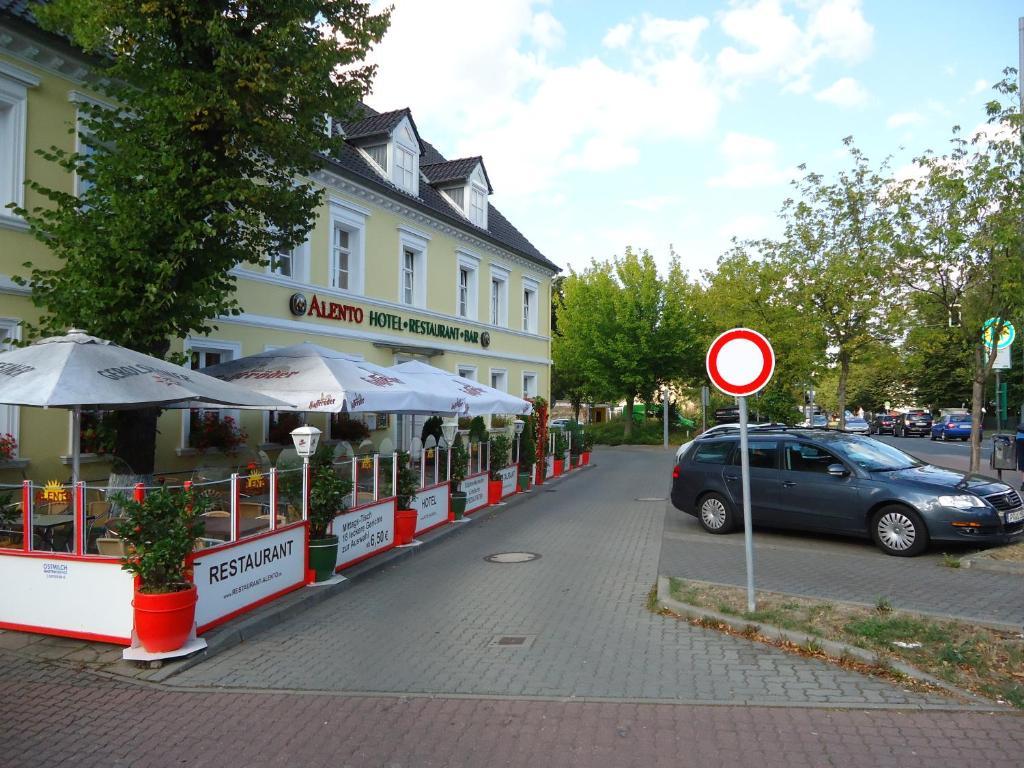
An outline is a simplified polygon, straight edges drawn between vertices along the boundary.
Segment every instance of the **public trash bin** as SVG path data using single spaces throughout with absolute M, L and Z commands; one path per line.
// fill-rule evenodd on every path
M 1017 469 L 1017 449 L 1016 442 L 1013 436 L 1007 435 L 997 435 L 992 438 L 992 450 L 990 460 L 991 469 L 1002 470 L 1010 470 Z

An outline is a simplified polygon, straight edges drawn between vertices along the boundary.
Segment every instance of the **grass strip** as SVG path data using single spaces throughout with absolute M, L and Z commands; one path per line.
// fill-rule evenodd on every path
M 750 622 L 746 636 L 757 635 L 753 625 L 765 624 L 869 650 L 880 656 L 884 673 L 887 659 L 900 661 L 960 688 L 1024 710 L 1024 633 L 999 630 L 952 619 L 940 620 L 895 610 L 885 598 L 879 598 L 874 608 L 766 592 L 757 592 L 757 612 L 746 612 L 746 593 L 743 588 L 670 578 L 670 597 L 680 602 Z M 813 642 L 802 646 L 790 643 L 787 649 L 811 656 L 825 657 Z M 697 622 L 704 626 L 717 626 L 718 622 Z M 903 675 L 887 675 L 904 682 Z

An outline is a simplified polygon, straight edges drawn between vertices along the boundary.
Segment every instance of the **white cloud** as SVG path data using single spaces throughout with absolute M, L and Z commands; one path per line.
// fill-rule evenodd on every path
M 991 85 L 988 80 L 984 79 L 977 79 L 974 84 L 971 91 L 972 94 L 978 94 L 983 92 L 989 89 Z
M 650 212 L 660 212 L 666 208 L 676 206 L 681 204 L 681 198 L 677 195 L 651 195 L 649 196 L 627 200 L 623 203 L 629 207 Z
M 902 112 L 891 114 L 886 121 L 887 128 L 898 128 L 925 122 L 926 118 L 918 112 Z
M 606 47 L 612 49 L 622 48 L 629 44 L 633 34 L 634 29 L 631 23 L 621 23 L 609 29 L 602 40 L 602 44 Z
M 703 17 L 697 17 L 690 19 L 668 19 L 645 15 L 640 33 L 640 38 L 643 42 L 655 45 L 667 45 L 678 50 L 691 52 L 696 48 L 700 35 L 709 25 L 709 21 Z
M 739 215 L 727 222 L 719 228 L 718 233 L 719 237 L 726 241 L 734 237 L 740 240 L 757 239 L 774 236 L 778 233 L 780 226 L 778 219 L 772 216 L 760 214 L 752 214 L 748 215 Z
M 564 29 L 561 23 L 550 13 L 545 11 L 537 14 L 532 18 L 530 33 L 532 39 L 543 48 L 548 49 L 560 47 L 564 40 Z
M 778 159 L 778 145 L 771 140 L 760 137 L 732 132 L 726 135 L 719 148 L 727 166 L 725 172 L 708 180 L 708 186 L 713 187 L 733 189 L 749 189 L 786 183 L 797 175 L 797 169 L 780 167 Z
M 833 104 L 845 108 L 861 107 L 867 103 L 869 96 L 868 92 L 853 78 L 845 77 L 838 80 L 828 87 L 818 92 L 815 96 L 817 100 Z
M 834 60 L 846 63 L 853 63 L 863 60 L 871 53 L 874 29 L 863 17 L 860 0 L 830 0 L 812 5 L 797 3 L 798 7 L 809 8 L 803 26 L 795 16 L 784 11 L 780 0 L 760 0 L 735 5 L 719 17 L 722 30 L 737 44 L 721 49 L 716 60 L 720 71 L 727 77 L 743 80 L 768 77 L 782 83 L 785 90 L 803 94 L 810 89 L 809 74 L 816 63 L 822 60 Z

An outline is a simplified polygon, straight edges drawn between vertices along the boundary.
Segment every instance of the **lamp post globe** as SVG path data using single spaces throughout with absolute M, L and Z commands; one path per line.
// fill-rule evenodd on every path
M 301 457 L 307 459 L 315 453 L 321 434 L 321 430 L 315 427 L 306 425 L 296 428 L 290 432 L 296 452 Z
M 457 419 L 443 419 L 441 428 L 442 434 L 448 446 L 451 446 L 454 440 L 458 425 Z

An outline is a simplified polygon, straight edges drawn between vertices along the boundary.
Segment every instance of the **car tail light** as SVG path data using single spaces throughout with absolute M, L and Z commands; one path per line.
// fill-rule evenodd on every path
M 680 468 L 678 464 L 674 466 L 672 474 L 672 478 L 674 479 L 678 479 L 680 475 Z

